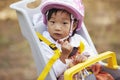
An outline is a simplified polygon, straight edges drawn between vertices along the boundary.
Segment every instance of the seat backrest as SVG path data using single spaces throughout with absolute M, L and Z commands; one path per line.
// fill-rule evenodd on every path
M 40 42 L 36 34 L 35 29 L 32 22 L 32 17 L 34 14 L 39 12 L 39 8 L 31 9 L 28 8 L 27 5 L 28 2 L 24 1 L 20 1 L 20 2 L 15 3 L 9 6 L 14 9 L 15 9 L 17 14 L 20 27 L 22 34 L 28 41 L 30 45 L 34 59 L 37 67 L 38 75 L 39 75 L 41 71 L 42 71 L 44 67 L 47 62 L 44 57 L 42 53 L 44 52 L 41 50 L 39 43 L 40 45 Z M 46 78 L 46 80 L 56 80 L 56 78 L 53 71 L 51 70 Z
M 42 22 L 35 26 L 33 25 L 33 21 L 32 19 L 33 15 L 39 13 L 40 11 L 40 6 L 36 7 L 38 8 L 31 9 L 27 7 L 28 1 L 20 1 L 16 3 L 15 3 L 10 6 L 11 8 L 15 9 L 17 14 L 20 27 L 22 34 L 28 41 L 30 45 L 34 59 L 37 67 L 38 73 L 39 75 L 40 73 L 43 69 L 45 65 L 47 62 L 48 61 L 44 58 L 42 49 L 40 47 L 40 42 L 36 34 L 36 31 L 39 31 L 41 33 L 45 30 L 46 30 L 43 23 Z M 82 24 L 82 27 L 80 31 L 78 31 L 78 35 L 79 34 L 85 38 L 88 43 L 93 49 L 95 54 L 97 54 L 97 52 L 90 37 L 86 28 L 84 24 Z M 56 78 L 52 69 L 51 70 L 46 78 L 46 80 L 56 80 Z

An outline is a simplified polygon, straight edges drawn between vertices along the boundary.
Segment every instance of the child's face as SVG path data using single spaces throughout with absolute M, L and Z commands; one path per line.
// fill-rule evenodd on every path
M 49 19 L 47 23 L 48 25 L 48 31 L 53 39 L 56 40 L 58 40 L 64 38 L 69 35 L 70 31 L 70 24 L 71 26 L 70 16 L 67 12 L 57 11 L 57 12 L 52 14 L 50 19 Z

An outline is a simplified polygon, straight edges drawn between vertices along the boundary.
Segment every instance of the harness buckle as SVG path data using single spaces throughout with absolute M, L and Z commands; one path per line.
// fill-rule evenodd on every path
M 51 43 L 49 46 L 52 50 L 56 50 L 57 48 L 55 44 Z

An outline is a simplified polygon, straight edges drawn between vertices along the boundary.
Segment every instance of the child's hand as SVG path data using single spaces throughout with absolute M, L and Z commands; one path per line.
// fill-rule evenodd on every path
M 88 57 L 84 55 L 80 54 L 78 54 L 76 55 L 72 57 L 71 56 L 72 61 L 73 62 L 69 63 L 69 67 L 71 67 L 79 63 L 81 63 L 87 60 Z
M 63 54 L 68 57 L 72 51 L 73 48 L 68 41 L 66 41 L 61 44 L 62 54 Z
M 81 54 L 77 54 L 74 61 L 77 63 L 81 63 L 87 60 L 87 56 Z
M 70 54 L 71 53 L 73 48 L 67 40 L 66 41 L 60 42 L 59 42 L 61 45 L 62 52 L 60 58 L 63 63 L 65 63 L 65 59 L 67 59 Z

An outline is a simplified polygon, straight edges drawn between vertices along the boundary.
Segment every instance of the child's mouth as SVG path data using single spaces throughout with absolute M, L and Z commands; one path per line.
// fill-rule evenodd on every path
M 54 33 L 55 35 L 60 37 L 62 34 L 56 33 Z

